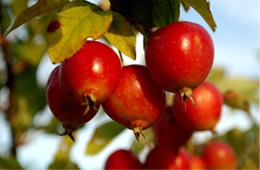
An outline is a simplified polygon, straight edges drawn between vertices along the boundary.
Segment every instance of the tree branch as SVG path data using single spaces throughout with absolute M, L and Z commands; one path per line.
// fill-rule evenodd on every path
M 7 71 L 7 81 L 5 85 L 9 90 L 9 94 L 8 99 L 9 103 L 7 108 L 5 112 L 8 121 L 9 121 L 11 132 L 12 140 L 12 144 L 10 154 L 14 157 L 16 157 L 16 152 L 17 148 L 15 136 L 15 131 L 13 125 L 14 107 L 14 75 L 12 71 L 12 66 L 10 62 L 10 48 L 8 40 L 3 36 L 4 32 L 3 26 L 2 23 L 0 27 L 1 31 L 0 38 L 0 43 L 3 55 L 4 60 L 6 65 Z M 0 1 L 0 20 L 2 21 L 3 12 L 2 8 L 3 9 L 2 1 Z

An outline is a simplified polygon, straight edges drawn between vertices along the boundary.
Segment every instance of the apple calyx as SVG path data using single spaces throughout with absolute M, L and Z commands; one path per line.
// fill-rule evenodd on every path
M 86 108 L 83 114 L 85 116 L 89 111 L 89 110 L 93 109 L 94 110 L 98 110 L 97 100 L 93 93 L 89 93 L 91 94 L 87 94 L 84 96 L 85 100 L 82 104 L 81 102 L 82 105 L 86 105 Z
M 215 128 L 211 128 L 210 130 L 213 135 L 217 135 L 218 134 Z
M 140 126 L 136 126 L 138 127 L 133 128 L 133 131 L 135 136 L 138 141 L 139 141 L 140 133 L 143 137 L 144 139 L 145 137 L 145 136 L 142 131 L 143 128 Z
M 196 104 L 192 97 L 192 89 L 187 87 L 184 87 L 178 91 L 179 94 L 181 98 L 182 103 L 184 103 L 186 109 L 186 105 L 185 100 L 188 98 L 195 107 L 196 105 Z

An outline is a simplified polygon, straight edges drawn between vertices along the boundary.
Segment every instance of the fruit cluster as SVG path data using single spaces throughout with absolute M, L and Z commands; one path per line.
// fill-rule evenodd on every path
M 201 160 L 194 156 L 189 156 L 185 151 L 180 149 L 190 138 L 195 131 L 210 130 L 215 133 L 215 127 L 220 117 L 223 101 L 222 96 L 218 89 L 211 83 L 205 80 L 211 69 L 214 58 L 214 48 L 212 40 L 210 36 L 204 28 L 197 24 L 183 21 L 170 24 L 165 27 L 160 29 L 153 33 L 146 43 L 145 54 L 146 66 L 134 65 L 122 66 L 118 56 L 111 48 L 97 41 L 87 41 L 83 47 L 73 56 L 62 63 L 54 69 L 50 76 L 47 87 L 46 95 L 51 110 L 56 118 L 62 122 L 66 134 L 73 138 L 72 131 L 93 118 L 101 105 L 109 117 L 129 129 L 132 129 L 137 139 L 142 135 L 142 130 L 152 127 L 158 144 L 149 154 L 144 167 L 149 168 L 166 168 L 173 167 L 178 168 L 180 163 L 179 158 L 183 162 L 194 160 L 194 166 L 204 166 Z M 112 163 L 107 163 L 108 169 L 118 155 L 134 161 L 131 163 L 137 170 L 141 165 L 132 154 L 125 151 L 118 151 L 111 159 Z M 175 94 L 173 104 L 166 107 L 166 92 Z M 158 159 L 158 155 L 166 158 L 164 159 Z M 123 163 L 123 167 L 128 166 Z M 163 162 L 155 161 L 157 159 Z M 186 164 L 190 166 L 191 162 Z
M 167 170 L 184 169 L 198 170 L 198 169 L 202 170 L 207 169 L 236 169 L 236 159 L 235 154 L 232 148 L 227 144 L 223 142 L 219 141 L 213 141 L 206 145 L 201 156 L 188 153 L 184 148 L 180 148 L 177 152 L 173 152 L 164 147 L 165 146 L 159 145 L 155 146 L 148 154 L 144 163 L 142 163 L 139 159 L 132 151 L 126 150 L 121 149 L 114 152 L 109 156 L 105 164 L 104 170 L 115 169 L 163 169 Z
M 176 93 L 173 107 L 173 111 L 177 120 L 191 131 L 212 129 L 212 132 L 220 116 L 222 101 L 221 93 L 211 84 L 207 82 L 203 83 L 211 69 L 214 57 L 214 50 L 213 43 L 210 36 L 203 27 L 197 24 L 189 22 L 175 22 L 157 31 L 151 36 L 146 45 L 145 57 L 147 66 L 133 65 L 121 67 L 119 58 L 115 52 L 107 46 L 99 42 L 93 41 L 87 41 L 83 47 L 73 56 L 64 62 L 54 70 L 49 79 L 47 90 L 47 97 L 49 105 L 54 115 L 62 122 L 64 127 L 69 131 L 76 129 L 79 125 L 91 119 L 101 104 L 108 115 L 114 120 L 133 130 L 137 138 L 141 134 L 142 130 L 152 126 L 161 116 L 166 106 L 165 91 Z

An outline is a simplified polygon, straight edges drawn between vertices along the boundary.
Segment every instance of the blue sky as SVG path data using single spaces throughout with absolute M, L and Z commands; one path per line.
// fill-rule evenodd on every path
M 223 66 L 228 70 L 230 74 L 237 76 L 245 76 L 259 78 L 259 62 L 260 58 L 257 59 L 256 54 L 257 49 L 260 50 L 260 17 L 259 13 L 260 9 L 260 0 L 211 0 L 211 9 L 217 25 L 217 29 L 214 34 L 203 19 L 193 10 L 191 10 L 187 13 L 182 10 L 181 13 L 181 20 L 187 20 L 199 23 L 205 27 L 212 36 L 215 46 L 215 59 L 214 66 Z M 119 136 L 121 137 L 113 141 L 111 145 L 98 155 L 94 157 L 88 157 L 84 154 L 86 143 L 89 139 L 94 129 L 100 122 L 93 120 L 90 124 L 78 132 L 78 139 L 72 151 L 71 156 L 82 168 L 84 167 L 89 169 L 94 168 L 98 169 L 102 168 L 105 158 L 113 151 L 119 148 L 129 148 L 129 142 L 133 137 L 131 130 Z M 57 146 L 60 140 L 58 136 L 53 136 L 51 137 L 40 133 L 35 135 L 35 136 L 31 143 L 20 148 L 18 152 L 19 161 L 26 167 L 37 168 L 46 168 L 50 162 Z M 225 121 L 221 122 L 217 129 L 225 129 L 237 126 L 244 128 L 248 128 L 250 126 L 249 122 L 242 112 L 240 112 L 235 120 L 237 121 L 230 121 L 229 126 L 227 126 Z M 9 141 L 8 138 L 8 130 L 5 125 L 3 119 L 0 114 L 0 131 L 2 132 L 0 142 L 0 146 L 6 146 Z M 53 67 L 48 58 L 45 58 L 38 75 L 43 78 L 39 81 L 45 83 L 47 79 L 45 67 L 49 67 L 48 73 Z M 125 58 L 127 63 L 136 63 L 142 61 L 143 51 L 140 51 L 141 47 L 141 39 L 139 39 L 137 46 L 138 52 L 137 61 L 134 62 Z M 196 136 L 200 139 L 206 136 L 211 136 L 206 132 L 203 134 L 199 134 Z M 231 120 L 233 117 L 227 114 L 222 120 Z M 253 111 L 259 114 L 259 107 Z M 223 108 L 225 112 L 228 112 L 227 108 Z M 104 118 L 104 121 L 109 118 Z

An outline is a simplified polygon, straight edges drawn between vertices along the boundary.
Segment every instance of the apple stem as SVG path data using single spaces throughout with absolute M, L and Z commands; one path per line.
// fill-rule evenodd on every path
M 217 135 L 218 134 L 215 128 L 213 128 L 209 130 L 211 131 L 213 135 Z
M 75 142 L 75 137 L 74 139 L 73 132 L 74 130 L 70 128 L 65 128 L 65 132 L 59 135 L 62 136 L 68 135 L 73 142 Z
M 125 65 L 122 53 L 119 49 L 118 51 L 122 65 L 124 66 Z

